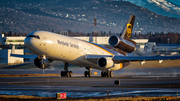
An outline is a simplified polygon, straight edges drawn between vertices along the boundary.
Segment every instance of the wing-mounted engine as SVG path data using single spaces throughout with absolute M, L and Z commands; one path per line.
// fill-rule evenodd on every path
M 102 57 L 98 59 L 97 63 L 99 67 L 104 68 L 109 68 L 114 66 L 114 61 L 113 63 L 112 58 L 108 57 Z
M 129 62 L 119 63 L 117 63 L 113 62 L 112 58 L 110 57 L 102 57 L 98 59 L 97 63 L 99 67 L 109 69 L 107 70 L 113 71 L 121 69 L 127 66 L 128 64 L 129 66 Z
M 44 69 L 50 66 L 50 63 L 54 60 L 48 59 L 42 59 L 38 57 L 37 56 L 34 60 L 34 62 L 35 66 L 41 69 Z
M 122 50 L 125 52 L 130 53 L 136 50 L 136 44 L 133 40 L 129 39 L 128 38 L 124 39 L 119 36 L 115 35 L 111 35 L 113 36 L 110 36 L 109 40 L 109 44 L 114 47 Z

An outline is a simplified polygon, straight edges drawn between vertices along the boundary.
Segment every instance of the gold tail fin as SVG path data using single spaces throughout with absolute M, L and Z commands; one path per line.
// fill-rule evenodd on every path
M 126 38 L 131 38 L 133 26 L 134 25 L 135 17 L 134 15 L 130 15 L 129 19 L 122 32 L 122 33 L 121 37 L 125 39 Z

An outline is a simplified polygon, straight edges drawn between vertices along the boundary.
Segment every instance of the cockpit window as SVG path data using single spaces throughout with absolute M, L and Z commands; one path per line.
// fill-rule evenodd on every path
M 29 35 L 26 37 L 33 37 L 39 39 L 41 38 L 37 35 Z

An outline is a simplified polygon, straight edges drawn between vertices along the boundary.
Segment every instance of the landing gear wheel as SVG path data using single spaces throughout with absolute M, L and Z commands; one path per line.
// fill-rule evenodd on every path
M 103 72 L 102 70 L 101 75 L 101 77 L 104 77 Z
M 92 72 L 90 71 L 88 71 L 88 76 L 91 77 L 92 76 Z
M 107 75 L 106 77 L 110 77 L 110 72 L 108 70 Z
M 72 71 L 61 71 L 61 77 L 72 77 Z
M 45 68 L 44 64 L 42 64 L 38 67 L 41 69 L 45 69 Z
M 66 77 L 69 77 L 69 71 L 66 71 Z
M 102 71 L 101 73 L 101 77 L 105 77 L 105 71 Z
M 89 71 L 85 71 L 84 74 L 85 77 L 87 77 L 88 73 L 87 72 Z
M 67 72 L 65 71 L 61 71 L 61 77 L 67 77 Z
M 102 71 L 101 73 L 101 77 L 113 77 L 113 72 L 111 71 Z
M 66 62 L 64 62 L 64 71 L 61 71 L 61 77 L 72 77 L 72 73 L 73 75 L 72 71 L 68 71 L 68 67 L 70 64 Z
M 84 74 L 85 77 L 91 77 L 92 76 L 92 72 L 90 71 L 85 71 Z
M 105 76 L 103 77 L 108 77 L 108 71 L 105 71 Z
M 64 77 L 64 71 L 61 71 L 61 77 Z
M 69 77 L 72 77 L 72 71 L 69 72 Z
M 110 71 L 110 77 L 113 77 L 113 73 L 114 72 Z

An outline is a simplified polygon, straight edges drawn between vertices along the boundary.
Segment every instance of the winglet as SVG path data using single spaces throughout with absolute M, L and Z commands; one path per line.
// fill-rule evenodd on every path
M 131 38 L 133 26 L 134 26 L 135 16 L 136 15 L 130 15 L 129 19 L 122 32 L 121 36 L 123 39 L 126 38 Z

